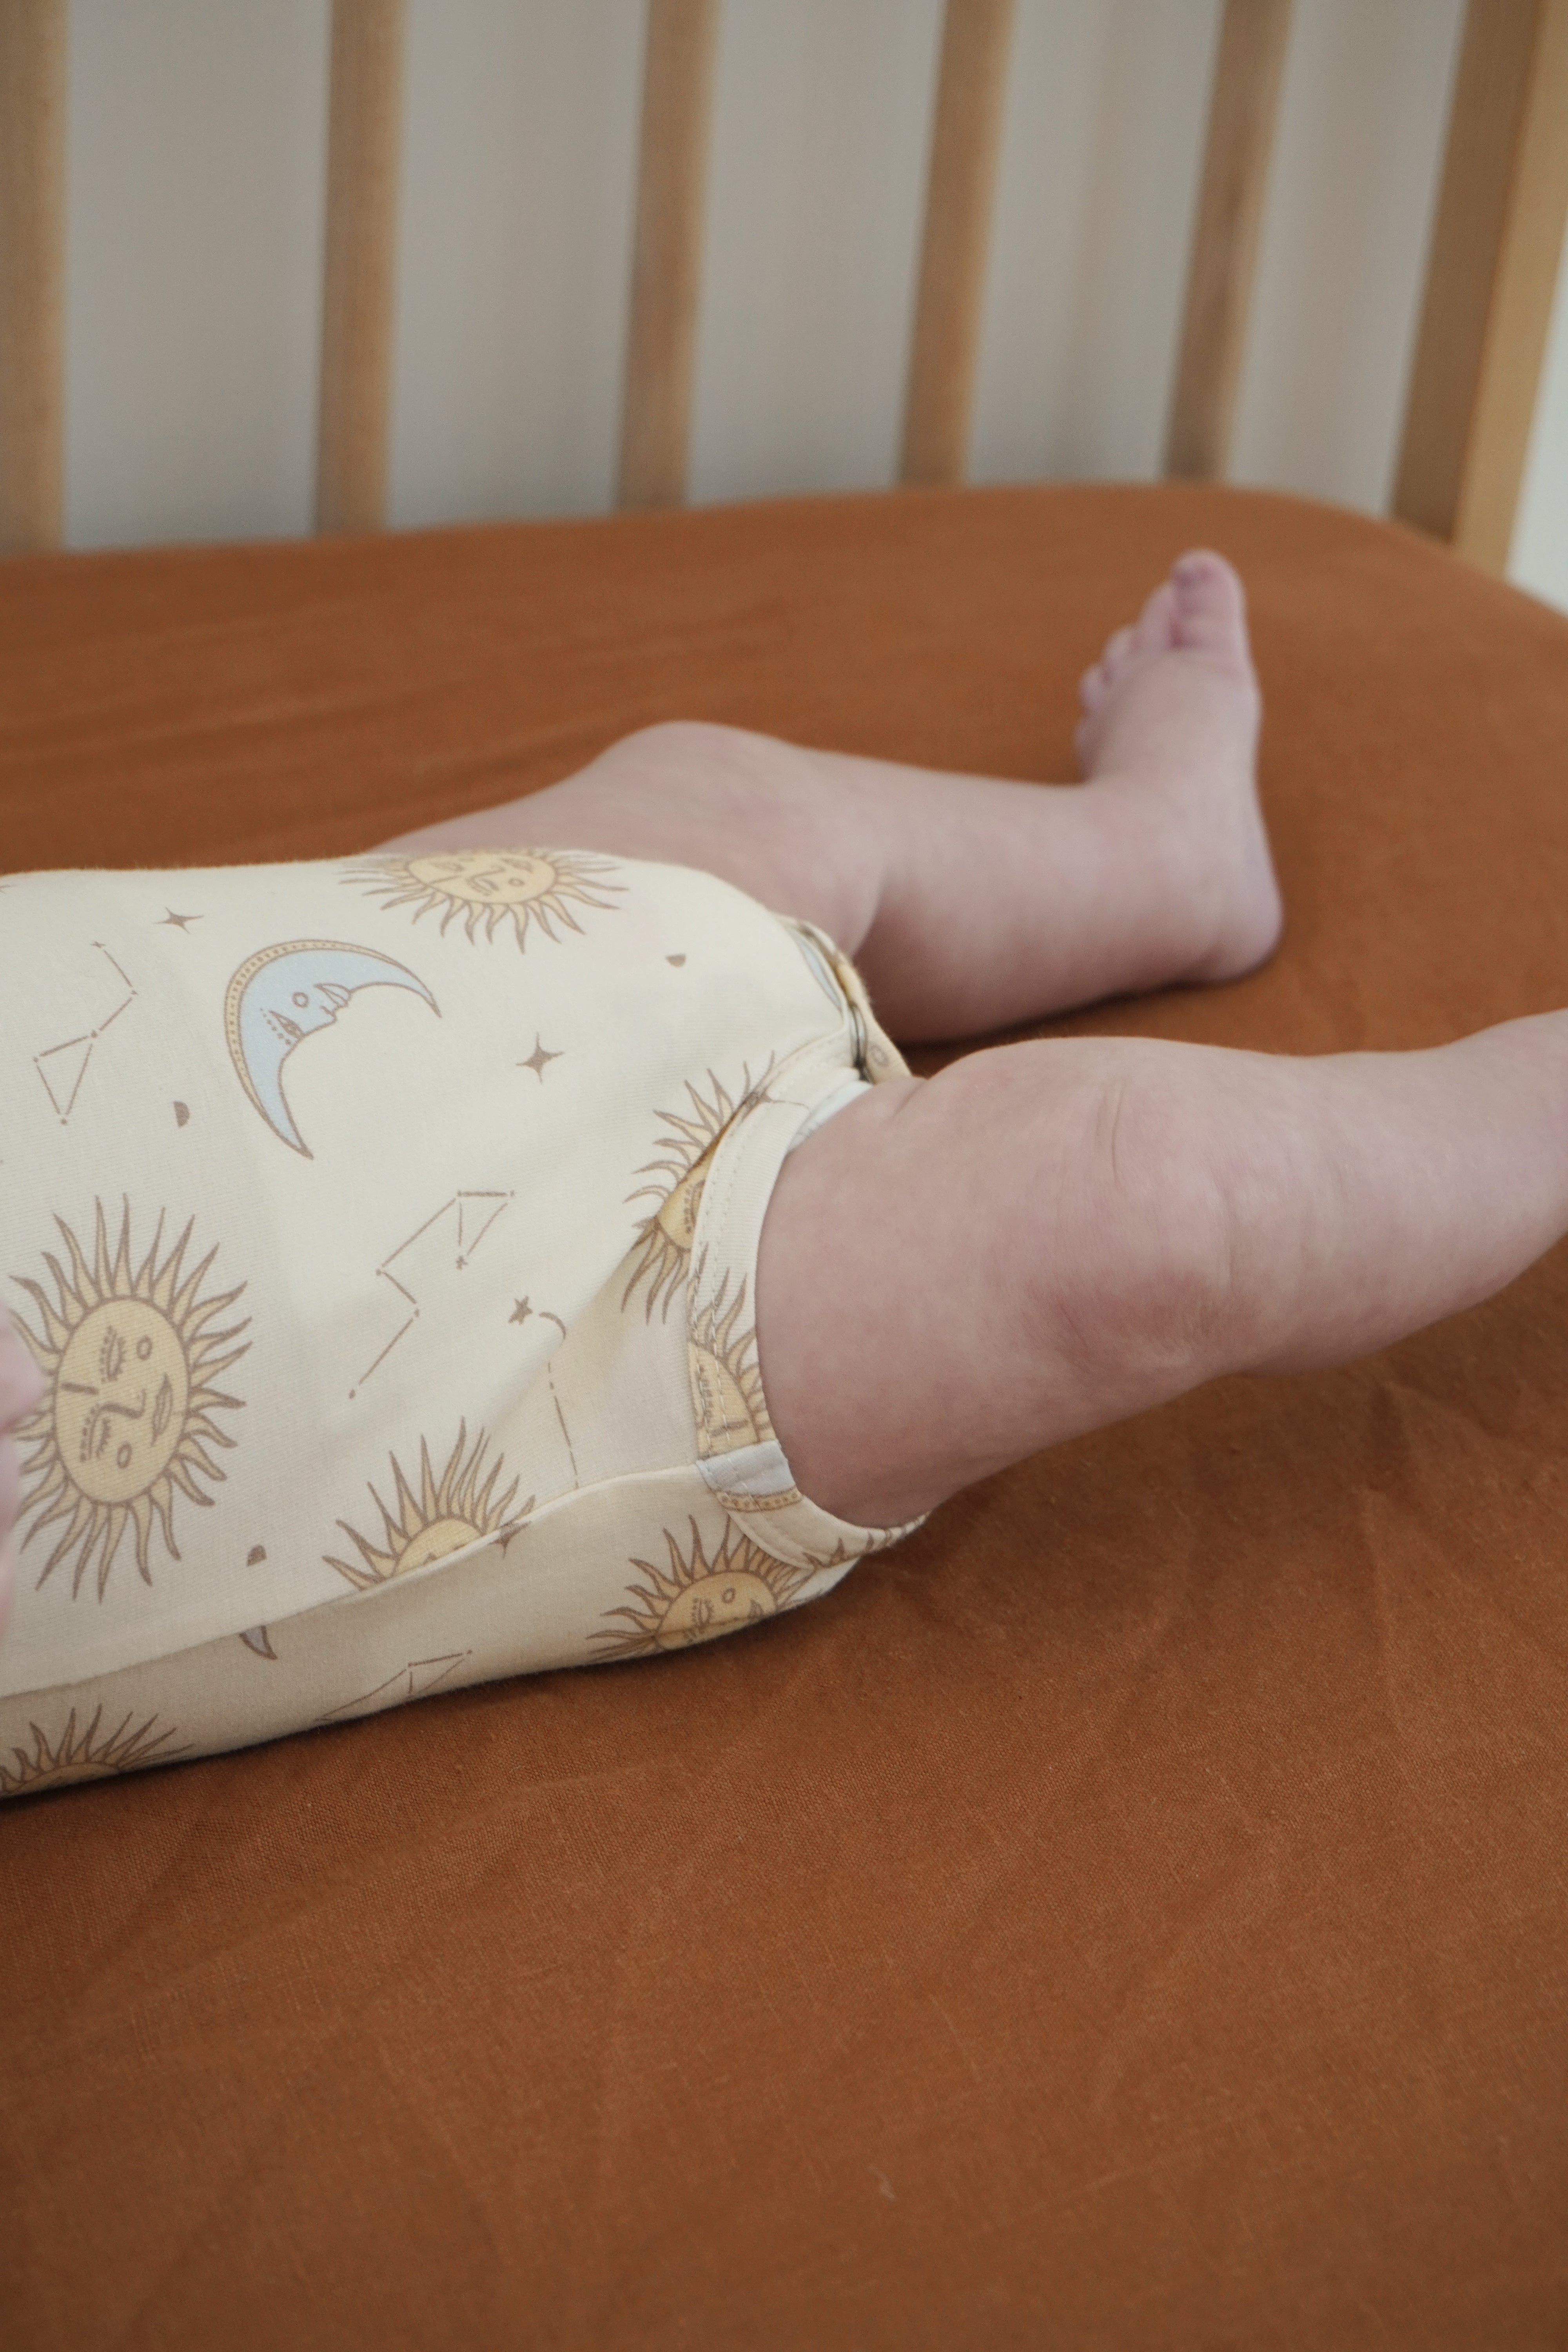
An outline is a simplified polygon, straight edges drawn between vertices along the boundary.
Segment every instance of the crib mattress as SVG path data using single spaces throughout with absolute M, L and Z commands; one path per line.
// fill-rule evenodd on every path
M 437 1660 L 407 1662 L 412 1706 L 248 1752 L 37 1795 L 0 1822 L 0 2276 L 6 2340 L 39 2352 L 268 2347 L 850 2347 L 1546 2345 L 1568 2328 L 1568 1263 L 1559 1249 L 1501 1298 L 1354 1368 L 1286 1381 L 1234 1381 L 1045 1455 L 962 1497 L 820 1606 L 692 1653 L 442 1695 Z M 723 719 L 844 749 L 1020 777 L 1070 775 L 1075 677 L 1180 547 L 1215 543 L 1247 574 L 1268 706 L 1262 778 L 1289 917 L 1279 960 L 1240 985 L 1103 1006 L 1041 1033 L 1132 1032 L 1293 1052 L 1418 1045 L 1568 999 L 1568 622 L 1400 530 L 1279 496 L 1170 486 L 924 493 L 294 545 L 38 560 L 0 567 L 0 866 L 169 864 L 348 854 L 401 828 L 554 780 L 629 728 L 675 715 Z

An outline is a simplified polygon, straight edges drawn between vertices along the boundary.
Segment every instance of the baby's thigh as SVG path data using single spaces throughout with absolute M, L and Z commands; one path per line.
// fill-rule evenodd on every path
M 878 1087 L 819 1129 L 785 1162 L 764 1224 L 757 1274 L 759 1349 L 773 1422 L 801 1488 L 830 1511 L 873 1526 L 906 1520 L 1013 1461 L 1178 1393 L 1212 1371 L 1214 1307 L 1225 1286 L 1225 1240 L 1197 1061 L 1185 1050 L 1139 1039 L 1032 1042 L 967 1056 L 934 1078 Z

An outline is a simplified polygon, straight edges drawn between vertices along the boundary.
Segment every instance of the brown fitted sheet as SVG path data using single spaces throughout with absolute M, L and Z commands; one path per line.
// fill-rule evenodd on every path
M 1561 2346 L 1568 2330 L 1568 1256 L 1559 1250 L 1500 1299 L 1353 1369 L 1286 1381 L 1236 1381 L 1044 1456 L 965 1496 L 824 1603 L 710 1649 L 436 1697 L 375 1720 L 14 1805 L 0 1821 L 0 2341 L 35 2352 L 274 2347 L 811 2347 Z M 1268 705 L 1263 777 L 1290 923 L 1279 960 L 1243 985 L 1109 1006 L 1063 1025 L 1297 1051 L 1415 1046 L 1568 999 L 1568 623 L 1399 530 L 1279 497 L 1172 487 L 918 494 L 367 541 L 47 560 L 0 567 L 0 866 L 324 855 L 560 776 L 620 732 L 662 716 L 705 715 L 836 747 L 1023 777 L 1070 775 L 1075 677 L 1181 546 L 1209 541 L 1247 573 Z

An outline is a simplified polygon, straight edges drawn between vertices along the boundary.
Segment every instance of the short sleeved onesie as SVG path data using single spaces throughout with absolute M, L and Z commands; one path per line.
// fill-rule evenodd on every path
M 28 875 L 0 883 L 0 1281 L 47 1382 L 43 1403 L 21 1431 L 17 1601 L 0 1658 L 0 1793 L 11 1794 L 248 1743 L 482 1679 L 670 1650 L 751 1623 L 830 1591 L 859 1557 L 906 1532 L 843 1523 L 800 1495 L 767 1417 L 753 1316 L 757 1242 L 786 1152 L 867 1086 L 905 1071 L 852 969 L 822 935 L 693 870 L 546 849 L 403 855 L 268 867 Z

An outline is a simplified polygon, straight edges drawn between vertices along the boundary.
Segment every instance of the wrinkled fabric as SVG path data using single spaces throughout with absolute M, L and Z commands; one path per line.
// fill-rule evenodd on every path
M 0 1661 L 0 1797 L 218 1751 L 497 1676 L 687 1647 L 829 1592 L 860 1557 L 909 1531 L 857 1528 L 801 1495 L 768 1415 L 754 1307 L 761 1228 L 782 1160 L 815 1124 L 904 1066 L 833 943 L 704 873 L 554 846 L 218 868 L 16 876 L 0 902 L 1 1100 L 0 1251 L 16 1326 L 44 1379 L 40 1404 L 16 1433 L 21 1459 L 18 1593 Z
M 15 1803 L 0 1824 L 6 1974 L 0 2015 L 0 2270 L 7 2334 L 31 2348 L 414 2346 L 941 2347 L 1548 2346 L 1568 2328 L 1568 1257 L 1559 1249 L 1500 1298 L 1353 1368 L 1284 1381 L 1237 1380 L 1052 1452 L 961 1497 L 821 1605 L 680 1655 L 476 1688 L 261 1748 Z M 1424 1045 L 1568 995 L 1568 623 L 1401 530 L 1271 495 L 1176 486 L 918 494 L 295 546 L 34 561 L 0 569 L 0 809 L 10 866 L 354 856 L 395 831 L 555 779 L 636 724 L 692 715 L 934 765 L 1026 777 L 1069 776 L 1076 677 L 1184 545 L 1217 545 L 1247 575 L 1268 711 L 1261 775 L 1289 913 L 1279 957 L 1240 985 L 1100 1007 L 1044 1033 L 1134 1032 L 1289 1052 Z

